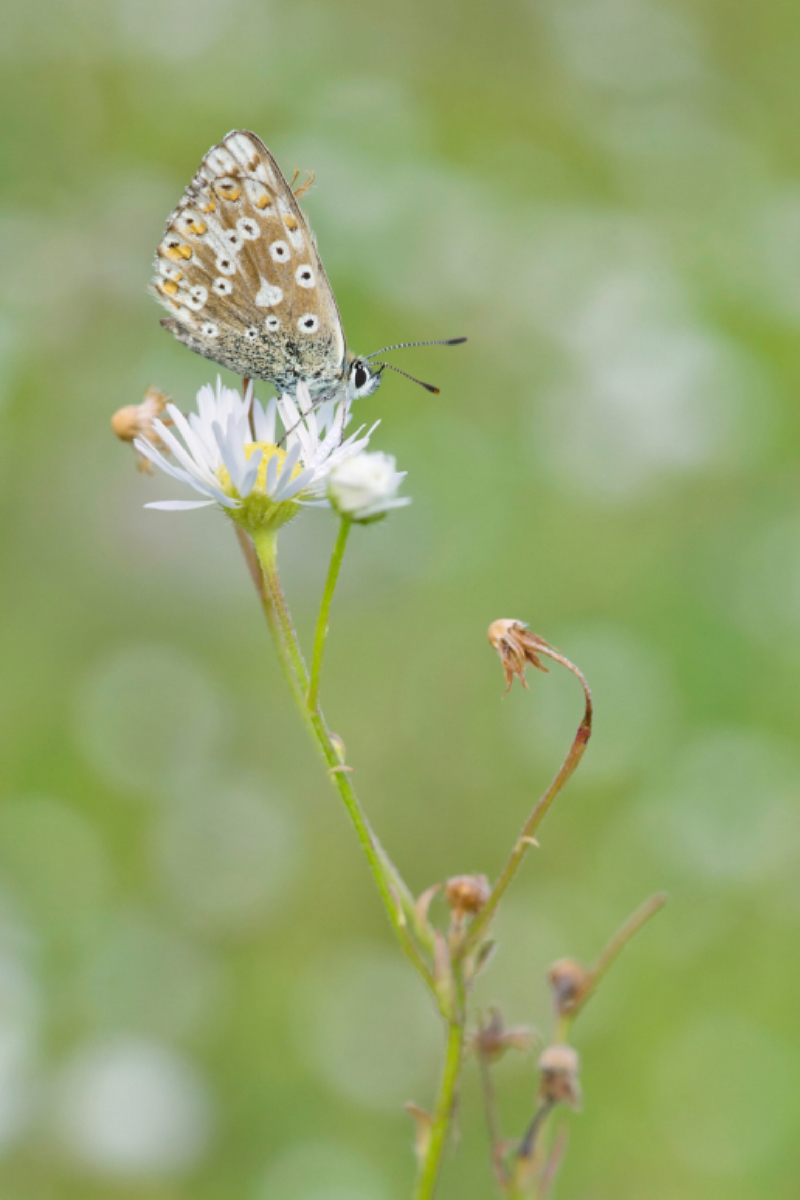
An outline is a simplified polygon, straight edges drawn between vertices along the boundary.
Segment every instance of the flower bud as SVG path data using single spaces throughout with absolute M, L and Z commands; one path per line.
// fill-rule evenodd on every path
M 585 995 L 591 981 L 590 972 L 577 960 L 566 958 L 553 963 L 548 975 L 548 980 L 552 990 L 556 1011 L 559 1016 L 573 1012 Z
M 541 1075 L 539 1091 L 540 1100 L 551 1104 L 564 1103 L 574 1109 L 579 1109 L 581 1101 L 581 1091 L 578 1079 L 579 1065 L 579 1056 L 573 1047 L 562 1044 L 555 1044 L 546 1048 L 540 1057 L 538 1065 Z
M 462 875 L 450 878 L 447 882 L 445 894 L 447 902 L 452 911 L 454 920 L 459 923 L 468 915 L 475 915 L 485 906 L 490 894 L 490 886 L 486 875 Z
M 411 502 L 409 498 L 397 498 L 396 492 L 405 474 L 395 471 L 396 459 L 381 452 L 363 452 L 345 460 L 331 472 L 328 482 L 328 499 L 340 515 L 358 523 L 368 523 L 382 518 L 390 509 L 406 505 Z
M 482 1019 L 476 1031 L 471 1037 L 470 1046 L 480 1056 L 491 1062 L 498 1060 L 509 1049 L 528 1051 L 538 1038 L 532 1029 L 521 1026 L 506 1028 L 500 1009 L 490 1008 L 488 1015 L 488 1020 L 484 1023 Z
M 161 416 L 170 398 L 153 386 L 149 387 L 141 404 L 126 406 L 116 411 L 111 420 L 112 431 L 120 440 L 132 443 L 137 438 L 141 438 L 163 452 L 169 451 L 153 427 L 154 418 L 160 418 L 165 425 L 172 425 L 172 420 Z M 152 475 L 153 468 L 149 460 L 142 454 L 137 451 L 137 465 L 139 470 Z
M 525 673 L 526 666 L 530 664 L 542 671 L 547 672 L 539 656 L 540 650 L 548 645 L 542 639 L 529 632 L 525 623 L 510 619 L 502 619 L 493 622 L 488 631 L 488 638 L 492 646 L 499 654 L 504 671 L 507 685 L 506 692 L 510 689 L 514 677 L 518 678 L 523 686 L 527 688 Z

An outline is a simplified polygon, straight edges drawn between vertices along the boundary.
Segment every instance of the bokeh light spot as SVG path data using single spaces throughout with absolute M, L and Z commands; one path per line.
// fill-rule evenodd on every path
M 132 1038 L 121 1038 L 112 1041 L 90 1043 L 79 1048 L 62 1072 L 55 1094 L 55 1118 L 62 1143 L 81 1161 L 102 1171 L 125 1176 L 187 1170 L 196 1163 L 207 1147 L 212 1125 L 212 1104 L 207 1088 L 191 1063 L 160 1043 Z
M 195 945 L 146 912 L 133 910 L 112 915 L 88 955 L 81 982 L 82 1003 L 88 1016 L 103 1029 L 123 1028 L 160 1037 L 189 1036 L 202 1029 L 216 1013 L 223 993 L 224 981 L 220 967 L 207 948 Z
M 161 796 L 173 789 L 187 788 L 202 781 L 216 762 L 225 726 L 226 711 L 223 697 L 199 666 L 183 652 L 172 646 L 144 645 L 114 651 L 94 664 L 86 677 L 78 702 L 78 737 L 96 772 L 114 786 L 145 796 Z
M 254 1194 L 253 1200 L 386 1200 L 387 1194 L 383 1181 L 369 1162 L 341 1143 L 333 1141 L 309 1141 L 289 1146 L 270 1166 Z
M 327 956 L 308 971 L 299 993 L 297 1036 L 304 1055 L 338 1094 L 367 1108 L 401 1112 L 403 1103 L 432 1084 L 441 1047 L 441 1027 L 420 981 L 408 971 L 401 957 L 377 947 L 341 947 L 334 958 Z
M 264 919 L 282 898 L 296 875 L 300 860 L 298 824 L 286 807 L 274 797 L 265 798 L 257 785 L 208 783 L 195 797 L 172 804 L 163 811 L 154 830 L 154 859 L 164 887 L 186 919 L 195 926 L 210 933 L 245 933 Z
M 646 0 L 555 0 L 550 10 L 555 45 L 569 69 L 586 82 L 617 92 L 637 95 L 685 85 L 695 79 L 700 72 L 699 54 L 688 18 L 671 6 Z
M 774 869 L 796 859 L 800 853 L 800 814 L 796 806 L 800 789 L 800 764 L 794 749 L 775 737 L 746 728 L 716 730 L 696 739 L 682 751 L 665 783 L 643 797 L 640 814 L 652 846 L 672 865 L 709 880 L 740 882 L 754 881 L 769 876 Z

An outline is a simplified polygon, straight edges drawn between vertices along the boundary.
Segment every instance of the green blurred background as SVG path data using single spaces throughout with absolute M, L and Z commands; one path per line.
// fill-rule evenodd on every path
M 469 335 L 467 347 L 408 351 L 392 361 L 442 385 L 436 399 L 393 376 L 361 412 L 383 420 L 372 444 L 397 455 L 414 506 L 353 536 L 334 612 L 323 698 L 375 825 L 416 891 L 457 871 L 497 872 L 526 811 L 556 769 L 582 710 L 575 680 L 552 673 L 507 696 L 484 630 L 501 615 L 525 620 L 582 666 L 596 692 L 596 737 L 497 922 L 501 945 L 478 998 L 547 1031 L 546 965 L 565 953 L 588 959 L 642 897 L 665 886 L 672 902 L 626 953 L 575 1030 L 584 1065 L 585 1112 L 570 1119 L 572 1144 L 557 1192 L 563 1200 L 796 1198 L 800 1115 L 797 674 L 800 657 L 800 342 L 800 9 L 778 0 L 545 0 L 262 3 L 258 0 L 25 0 L 3 14 L 0 376 L 4 505 L 0 776 L 0 1172 L 4 1200 L 403 1200 L 413 1177 L 406 1099 L 430 1105 L 439 1061 L 439 1028 L 391 937 L 352 833 L 286 698 L 250 582 L 223 517 L 144 511 L 145 500 L 189 492 L 135 472 L 133 454 L 110 436 L 109 415 L 156 383 L 186 408 L 213 370 L 166 335 L 145 286 L 166 218 L 206 150 L 233 126 L 256 130 L 286 170 L 315 168 L 318 182 L 305 201 L 353 348 L 364 353 L 396 340 Z M 335 526 L 328 513 L 308 512 L 281 536 L 287 586 L 307 638 Z M 490 1173 L 473 1067 L 464 1083 L 461 1147 L 448 1161 L 441 1197 L 488 1197 Z M 535 1060 L 519 1057 L 498 1072 L 508 1133 L 519 1135 L 531 1113 Z

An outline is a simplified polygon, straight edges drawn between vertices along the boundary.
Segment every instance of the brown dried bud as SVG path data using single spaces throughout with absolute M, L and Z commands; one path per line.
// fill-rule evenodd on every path
M 547 977 L 552 990 L 557 1015 L 570 1014 L 577 1008 L 591 983 L 591 973 L 577 960 L 566 958 L 554 962 Z
M 475 915 L 483 908 L 489 897 L 491 891 L 488 879 L 485 875 L 463 875 L 450 878 L 446 884 L 446 899 L 456 921 L 460 923 L 466 915 Z
M 488 1022 L 480 1024 L 470 1041 L 471 1048 L 481 1056 L 490 1061 L 498 1060 L 508 1049 L 529 1050 L 538 1038 L 534 1031 L 526 1027 L 518 1027 L 506 1028 L 500 1010 L 492 1007 L 488 1014 Z
M 551 1104 L 564 1103 L 574 1109 L 579 1109 L 581 1101 L 581 1092 L 578 1078 L 579 1066 L 579 1056 L 573 1047 L 561 1044 L 555 1044 L 546 1048 L 540 1057 L 538 1065 L 541 1073 L 539 1092 L 540 1099 Z
M 518 678 L 523 686 L 527 688 L 525 669 L 529 664 L 546 673 L 547 669 L 543 664 L 538 654 L 547 644 L 542 639 L 529 631 L 524 623 L 509 619 L 503 619 L 493 622 L 488 631 L 488 638 L 490 643 L 500 656 L 507 684 L 506 693 L 510 688 L 514 677 Z
M 141 438 L 149 442 L 164 453 L 169 451 L 153 427 L 153 420 L 158 417 L 167 425 L 172 425 L 171 419 L 160 417 L 170 399 L 157 388 L 150 386 L 145 394 L 143 402 L 138 405 L 130 405 L 120 409 L 113 416 L 111 422 L 112 431 L 121 440 L 132 443 L 135 438 Z M 152 474 L 153 466 L 145 456 L 137 452 L 139 470 Z

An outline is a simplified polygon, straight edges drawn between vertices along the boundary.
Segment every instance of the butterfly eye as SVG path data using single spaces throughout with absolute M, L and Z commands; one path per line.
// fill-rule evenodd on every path
M 366 383 L 368 379 L 368 374 L 365 368 L 360 364 L 356 366 L 354 373 L 354 382 L 356 389 L 360 390 Z

